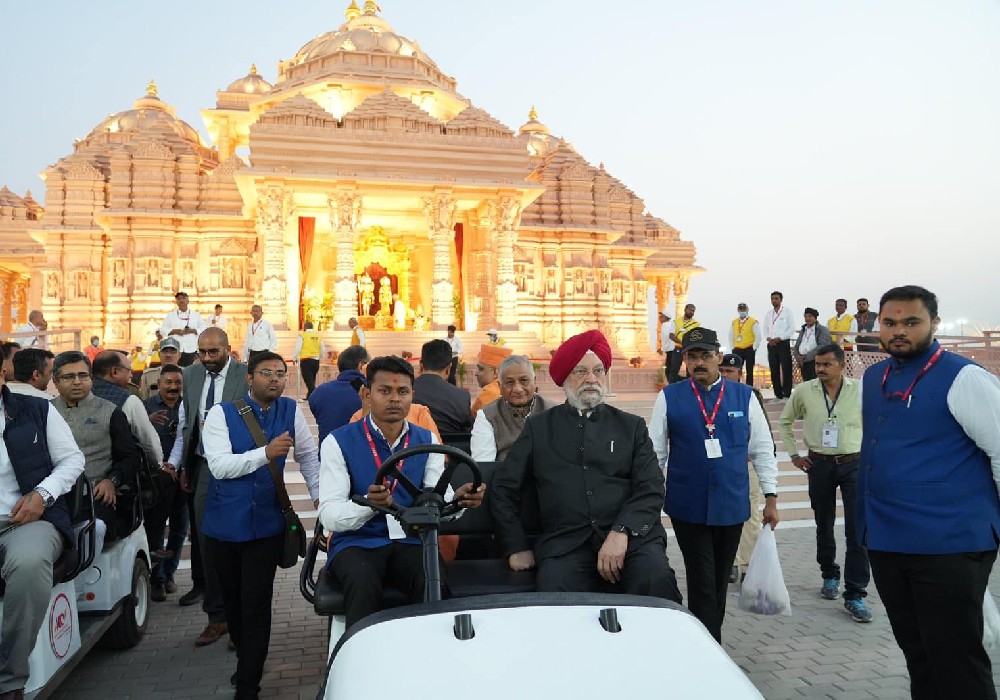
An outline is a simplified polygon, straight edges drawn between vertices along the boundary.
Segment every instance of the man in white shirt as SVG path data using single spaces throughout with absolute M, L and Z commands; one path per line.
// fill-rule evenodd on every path
M 274 352 L 277 347 L 277 337 L 272 324 L 262 317 L 263 311 L 261 306 L 256 304 L 251 307 L 252 322 L 248 325 L 242 354 L 242 358 L 245 362 L 251 359 L 257 354 L 263 352 Z
M 783 295 L 779 290 L 771 293 L 771 308 L 765 315 L 763 330 L 767 343 L 768 360 L 775 399 L 782 400 L 789 398 L 793 389 L 791 342 L 795 329 L 791 313 L 783 308 Z
M 13 357 L 13 379 L 9 378 L 7 382 L 8 387 L 13 393 L 41 398 L 50 401 L 54 395 L 46 392 L 52 378 L 54 356 L 50 351 L 39 348 L 29 348 L 20 351 Z
M 53 565 L 70 542 L 71 532 L 69 512 L 64 498 L 84 471 L 85 460 L 66 422 L 48 402 L 32 397 L 12 394 L 0 378 L 0 527 L 0 558 L 3 562 L 5 590 L 3 619 L 0 634 L 4 653 L 0 661 L 0 696 L 21 698 L 29 675 L 29 657 L 45 618 L 53 583 Z
M 659 311 L 660 333 L 660 352 L 665 356 L 665 372 L 669 373 L 674 350 L 676 345 L 671 336 L 675 333 L 676 325 L 666 311 Z
M 208 325 L 225 330 L 227 325 L 227 320 L 223 313 L 223 306 L 220 304 L 216 304 L 214 308 L 214 314 L 208 318 Z
M 451 347 L 452 351 L 452 362 L 449 371 L 448 382 L 456 386 L 456 377 L 457 367 L 462 358 L 464 351 L 464 347 L 461 339 L 456 334 L 456 325 L 449 325 L 447 328 L 447 335 L 445 339 Z
M 805 322 L 801 328 L 794 347 L 794 353 L 800 368 L 803 382 L 816 379 L 815 358 L 817 349 L 834 342 L 828 328 L 818 323 L 818 309 L 807 307 L 804 312 L 804 318 Z
M 17 332 L 38 332 L 47 330 L 47 323 L 41 311 L 37 310 L 32 310 L 29 314 L 29 322 L 17 328 Z M 36 348 L 49 349 L 49 344 L 48 337 L 44 335 L 35 335 L 37 336 L 17 338 L 17 341 L 22 348 Z
M 178 364 L 183 367 L 192 365 L 197 355 L 197 342 L 198 336 L 207 326 L 199 313 L 189 308 L 189 299 L 187 293 L 180 291 L 175 294 L 176 308 L 167 314 L 159 330 L 163 338 L 174 336 L 180 340 L 181 346 L 181 356 Z
M 97 356 L 92 366 L 94 379 L 92 391 L 96 395 L 111 401 L 125 414 L 132 432 L 152 465 L 159 466 L 164 458 L 160 441 L 140 398 L 128 391 L 131 369 L 128 358 L 124 353 L 113 350 L 106 350 Z

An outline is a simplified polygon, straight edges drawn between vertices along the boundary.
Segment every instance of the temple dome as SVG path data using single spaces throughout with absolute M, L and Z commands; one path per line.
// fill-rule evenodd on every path
M 147 87 L 146 94 L 133 103 L 133 108 L 110 115 L 90 131 L 84 141 L 106 134 L 122 133 L 127 134 L 132 133 L 136 134 L 148 132 L 158 127 L 172 132 L 182 139 L 199 147 L 203 146 L 199 133 L 183 120 L 176 118 L 174 108 L 159 99 L 155 82 L 151 81 Z
M 378 16 L 379 9 L 375 2 L 365 2 L 363 13 L 357 6 L 356 2 L 352 1 L 345 14 L 347 21 L 336 30 L 318 36 L 303 46 L 288 63 L 298 65 L 311 60 L 343 51 L 379 52 L 407 56 L 420 56 L 426 60 L 430 60 L 420 49 L 416 42 L 396 33 L 387 21 Z
M 550 129 L 539 121 L 536 109 L 532 106 L 526 123 L 519 128 L 518 136 L 526 145 L 529 155 L 543 157 L 552 153 L 558 144 L 559 139 L 551 134 Z
M 272 90 L 273 85 L 259 75 L 255 64 L 252 64 L 250 71 L 247 75 L 234 81 L 226 88 L 225 92 L 235 93 L 256 94 L 254 95 L 266 94 Z

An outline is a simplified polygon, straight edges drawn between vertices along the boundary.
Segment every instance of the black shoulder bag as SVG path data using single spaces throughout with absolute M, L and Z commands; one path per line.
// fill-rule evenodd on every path
M 278 502 L 284 519 L 283 546 L 279 566 L 287 569 L 296 565 L 299 557 L 304 557 L 306 552 L 306 537 L 301 521 L 293 509 L 284 483 L 282 474 L 279 470 L 276 461 L 272 459 L 268 463 L 269 470 L 275 485 Z M 236 400 L 234 404 L 254 439 L 258 447 L 265 447 L 267 443 L 264 433 L 251 408 L 244 400 Z

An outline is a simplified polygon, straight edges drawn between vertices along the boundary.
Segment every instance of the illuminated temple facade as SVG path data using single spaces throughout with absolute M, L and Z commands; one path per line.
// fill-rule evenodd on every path
M 189 293 L 193 307 L 207 316 L 215 303 L 223 304 L 237 335 L 255 301 L 279 330 L 296 331 L 307 318 L 336 336 L 354 315 L 373 330 L 440 331 L 452 322 L 467 331 L 498 328 L 529 350 L 552 347 L 581 330 L 600 327 L 622 355 L 648 352 L 647 289 L 655 287 L 657 305 L 683 307 L 695 265 L 695 247 L 666 222 L 647 213 L 643 200 L 601 166 L 595 166 L 540 122 L 533 108 L 526 123 L 514 131 L 459 94 L 456 83 L 415 42 L 394 32 L 373 2 L 350 4 L 343 25 L 306 43 L 291 59 L 280 62 L 273 85 L 254 69 L 218 92 L 215 107 L 201 111 L 210 142 L 178 117 L 152 83 L 130 109 L 110 115 L 73 146 L 73 152 L 44 170 L 45 204 L 0 189 L 0 331 L 24 320 L 29 307 L 42 309 L 51 327 L 79 327 L 112 345 L 149 340 L 179 289 Z M 389 314 L 397 300 L 406 312 L 395 319 Z

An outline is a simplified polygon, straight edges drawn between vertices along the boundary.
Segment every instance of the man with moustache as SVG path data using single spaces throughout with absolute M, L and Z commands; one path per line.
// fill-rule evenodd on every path
M 49 351 L 39 348 L 27 348 L 17 352 L 12 361 L 13 371 L 13 377 L 7 377 L 7 385 L 11 392 L 49 400 L 53 398 L 52 394 L 47 393 L 47 389 L 52 379 L 54 354 Z
M 528 418 L 551 408 L 553 404 L 536 393 L 535 372 L 529 357 L 522 355 L 511 355 L 504 359 L 499 368 L 500 399 L 485 406 L 478 414 L 472 429 L 470 450 L 474 459 L 478 461 L 502 461 L 521 432 Z
M 807 307 L 804 311 L 804 323 L 795 342 L 794 353 L 800 368 L 803 381 L 809 381 L 816 378 L 815 363 L 814 359 L 818 348 L 833 342 L 829 330 L 823 325 L 818 323 L 818 312 L 815 308 Z
M 763 330 L 766 336 L 768 360 L 775 399 L 780 400 L 790 398 L 793 386 L 793 369 L 791 349 L 791 339 L 794 334 L 794 323 L 790 312 L 783 308 L 783 292 L 773 291 L 770 298 L 772 307 L 765 315 Z
M 197 355 L 197 340 L 200 333 L 206 328 L 206 324 L 198 312 L 189 308 L 189 298 L 187 292 L 179 291 L 175 295 L 176 308 L 168 313 L 158 331 L 163 338 L 175 337 L 180 341 L 181 351 L 179 365 L 183 367 L 191 366 Z
M 749 315 L 749 306 L 745 303 L 739 303 L 737 307 L 738 317 L 732 321 L 729 333 L 729 345 L 733 354 L 741 358 L 742 365 L 745 369 L 746 383 L 752 387 L 754 383 L 754 371 L 756 360 L 756 353 L 762 339 L 762 335 L 759 322 Z
M 185 388 L 179 416 L 178 435 L 168 461 L 178 469 L 180 487 L 187 494 L 191 528 L 192 590 L 180 597 L 179 605 L 191 605 L 204 598 L 202 607 L 208 618 L 207 626 L 195 641 L 196 647 L 212 644 L 228 631 L 225 616 L 225 608 L 212 558 L 206 555 L 204 539 L 200 530 L 209 484 L 209 477 L 202 438 L 202 429 L 209 410 L 218 402 L 238 400 L 248 392 L 247 365 L 231 358 L 231 348 L 227 333 L 216 327 L 205 329 L 196 341 L 200 362 L 184 369 L 183 384 Z
M 180 355 L 180 340 L 175 337 L 163 339 L 159 344 L 158 350 L 160 361 L 158 365 L 145 370 L 140 378 L 139 389 L 139 395 L 144 399 L 155 393 L 162 366 L 170 364 L 179 365 Z
M 815 359 L 817 379 L 803 382 L 795 388 L 779 419 L 780 432 L 786 449 L 795 466 L 807 474 L 810 500 L 816 523 L 817 559 L 823 581 L 820 595 L 827 600 L 837 600 L 842 572 L 836 560 L 836 541 L 834 535 L 838 487 L 843 501 L 845 520 L 846 554 L 844 569 L 844 608 L 857 623 L 871 622 L 872 616 L 864 601 L 870 574 L 867 554 L 855 535 L 858 461 L 862 440 L 860 389 L 858 381 L 844 375 L 845 351 L 835 342 L 817 348 Z M 808 450 L 807 456 L 799 455 L 792 425 L 799 419 L 803 420 L 803 440 Z
M 162 602 L 168 593 L 174 593 L 177 587 L 174 581 L 174 573 L 179 566 L 181 552 L 188 529 L 188 518 L 185 494 L 177 487 L 175 466 L 168 462 L 163 465 L 163 472 L 171 479 L 161 478 L 159 482 L 160 490 L 158 503 L 146 512 L 144 523 L 150 547 L 157 561 L 151 575 L 152 590 L 151 597 L 153 601 Z M 170 363 L 158 368 L 157 392 L 143 402 L 152 424 L 159 438 L 164 454 L 169 456 L 177 437 L 183 382 L 183 370 L 178 365 Z M 165 550 L 163 548 L 164 534 L 169 517 L 170 531 Z
M 530 418 L 494 476 L 493 514 L 510 568 L 515 571 L 538 567 L 537 586 L 539 591 L 608 591 L 659 597 L 679 603 L 682 599 L 665 551 L 667 537 L 660 520 L 663 495 L 663 481 L 644 419 L 605 404 L 604 379 L 613 359 L 610 346 L 601 331 L 593 330 L 568 338 L 551 357 L 549 372 L 554 382 L 565 390 L 566 402 Z M 541 533 L 531 550 L 520 518 L 522 489 L 528 482 L 536 489 L 542 521 Z
M 870 311 L 868 298 L 859 298 L 856 303 L 857 310 L 854 319 L 852 331 L 857 333 L 855 340 L 855 350 L 862 352 L 878 352 L 880 348 L 878 334 L 880 330 L 877 313 Z
M 910 674 L 912 698 L 996 698 L 990 659 L 983 645 L 983 602 L 989 576 L 996 557 L 1000 518 L 1000 380 L 958 353 L 945 352 L 934 337 L 940 323 L 937 297 L 926 288 L 910 285 L 889 289 L 879 301 L 880 342 L 891 357 L 867 369 L 862 380 L 862 418 L 864 435 L 858 477 L 858 538 L 868 549 L 874 579 Z
M 851 350 L 853 336 L 857 330 L 853 315 L 847 313 L 847 300 L 842 298 L 835 301 L 835 305 L 836 315 L 830 318 L 827 325 L 832 337 L 832 342 L 839 344 L 846 350 Z
M 685 562 L 688 586 L 689 608 L 720 644 L 727 597 L 728 580 L 744 524 L 751 514 L 747 459 L 752 460 L 765 500 L 762 522 L 774 528 L 779 520 L 776 499 L 777 466 L 772 438 L 763 410 L 746 384 L 726 381 L 719 372 L 719 345 L 715 331 L 700 327 L 685 335 L 682 350 L 690 379 L 667 387 L 656 397 L 649 428 L 660 467 L 664 471 L 666 484 L 663 509 L 669 516 Z

